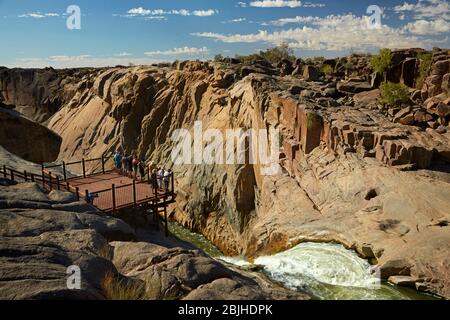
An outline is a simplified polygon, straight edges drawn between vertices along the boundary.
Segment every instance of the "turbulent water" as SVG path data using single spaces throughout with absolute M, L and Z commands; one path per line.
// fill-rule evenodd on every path
M 253 263 L 262 266 L 265 273 L 272 279 L 282 284 L 289 289 L 305 292 L 318 299 L 337 300 L 374 299 L 378 300 L 387 299 L 432 299 L 431 296 L 418 293 L 414 290 L 403 288 L 379 281 L 368 262 L 358 256 L 355 252 L 346 249 L 341 245 L 329 243 L 307 243 L 300 244 L 289 250 L 270 256 L 258 257 Z M 211 256 L 231 264 L 242 266 L 252 264 L 241 257 L 224 257 L 220 251 L 209 241 L 199 234 L 194 233 L 172 222 L 169 229 L 178 237 L 195 245 Z
M 345 249 L 342 245 L 326 243 L 303 243 L 293 248 L 272 256 L 260 257 L 256 259 L 255 263 L 263 266 L 266 273 L 273 279 L 292 289 L 306 292 L 320 299 L 394 299 L 423 299 L 428 296 L 418 294 L 412 290 L 402 289 L 380 281 L 367 261 L 359 257 L 355 252 Z

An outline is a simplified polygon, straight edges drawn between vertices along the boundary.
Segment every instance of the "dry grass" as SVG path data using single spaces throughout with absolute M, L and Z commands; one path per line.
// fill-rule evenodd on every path
M 141 300 L 145 299 L 145 291 L 144 287 L 141 283 L 129 281 L 128 279 L 120 277 L 121 276 L 117 274 L 110 271 L 105 274 L 101 284 L 103 292 L 105 296 L 108 300 Z

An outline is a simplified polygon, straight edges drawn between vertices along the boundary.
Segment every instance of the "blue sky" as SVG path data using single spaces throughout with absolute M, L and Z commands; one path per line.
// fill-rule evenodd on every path
M 381 47 L 399 48 L 406 47 L 450 47 L 450 5 L 448 0 L 369 0 L 342 0 L 338 1 L 324 0 L 299 1 L 295 0 L 166 0 L 162 1 L 152 0 L 57 0 L 0 0 L 0 33 L 3 45 L 0 51 L 0 65 L 28 67 L 38 67 L 51 66 L 59 68 L 81 66 L 102 66 L 133 63 L 142 64 L 180 59 L 210 59 L 216 54 L 229 55 L 252 53 L 284 42 L 289 43 L 298 56 L 308 57 L 318 55 L 329 57 L 344 55 L 351 51 L 374 51 Z M 66 25 L 68 15 L 66 11 L 69 5 L 77 5 L 81 11 L 81 30 L 69 30 Z M 382 10 L 380 25 L 376 28 L 369 28 L 367 7 L 374 4 Z

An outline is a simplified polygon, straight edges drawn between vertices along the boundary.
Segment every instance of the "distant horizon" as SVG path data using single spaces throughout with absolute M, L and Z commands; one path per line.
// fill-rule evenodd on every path
M 8 67 L 37 68 L 52 67 L 56 69 L 92 67 L 101 68 L 132 63 L 136 65 L 147 65 L 178 60 L 212 60 L 216 54 L 233 57 L 237 54 L 248 55 L 287 42 L 296 55 L 303 58 L 321 57 L 330 58 L 345 56 L 352 52 L 376 53 L 380 48 L 400 49 L 420 47 L 430 51 L 433 47 L 450 48 L 450 3 L 445 0 L 394 0 L 364 1 L 344 0 L 340 1 L 326 0 L 301 1 L 295 0 L 240 0 L 220 1 L 192 0 L 188 2 L 179 0 L 153 1 L 138 0 L 126 1 L 88 0 L 67 1 L 0 0 L 0 32 L 5 45 L 0 54 L 0 64 Z
M 125 68 L 140 67 L 150 67 L 155 65 L 168 64 L 172 64 L 176 62 L 189 61 L 214 62 L 214 57 L 207 59 L 184 59 L 164 60 L 157 62 L 146 64 L 136 64 L 132 63 L 100 66 L 82 66 L 62 67 L 60 68 L 51 66 L 51 65 L 39 67 L 11 67 L 0 65 L 0 68 L 17 69 L 42 69 L 51 68 L 56 70 L 85 69 L 95 69 L 110 68 L 121 67 Z M 354 54 L 369 55 L 374 55 L 378 52 L 369 52 L 357 51 L 346 54 L 332 57 L 318 56 L 320 55 L 315 56 L 305 57 L 295 55 L 294 54 L 295 58 L 299 58 L 304 60 L 317 58 L 321 57 L 327 59 L 337 59 L 349 56 Z M 394 53 L 395 51 L 408 50 L 424 50 L 428 52 L 432 51 L 432 49 L 427 49 L 416 47 L 410 47 L 412 48 L 391 49 Z M 235 58 L 239 53 L 234 54 L 236 55 L 230 56 L 223 55 L 224 58 Z M 445 48 L 443 47 L 439 49 L 450 50 L 450 48 Z

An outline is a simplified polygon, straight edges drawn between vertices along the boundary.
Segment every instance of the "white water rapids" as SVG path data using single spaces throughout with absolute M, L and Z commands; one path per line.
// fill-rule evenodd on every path
M 380 282 L 378 278 L 374 275 L 368 262 L 358 256 L 355 252 L 346 249 L 341 245 L 329 243 L 317 243 L 307 242 L 299 245 L 289 250 L 270 256 L 257 257 L 254 264 L 263 266 L 263 272 L 271 279 L 290 289 L 305 292 L 318 299 L 338 299 L 342 300 L 351 299 L 433 299 L 433 297 L 418 293 L 414 290 L 399 287 Z M 209 256 L 240 267 L 252 264 L 242 257 L 224 257 L 220 251 L 209 241 L 201 235 L 192 232 L 175 223 L 170 223 L 169 227 L 171 232 L 180 238 L 204 250 Z
M 254 264 L 263 266 L 265 272 L 269 277 L 290 289 L 306 292 L 319 299 L 409 299 L 410 295 L 380 281 L 372 272 L 370 264 L 365 260 L 359 257 L 355 252 L 345 249 L 342 245 L 327 243 L 302 243 L 291 249 L 271 256 L 260 257 L 255 260 Z M 224 261 L 241 266 L 249 263 L 242 259 L 223 257 Z

